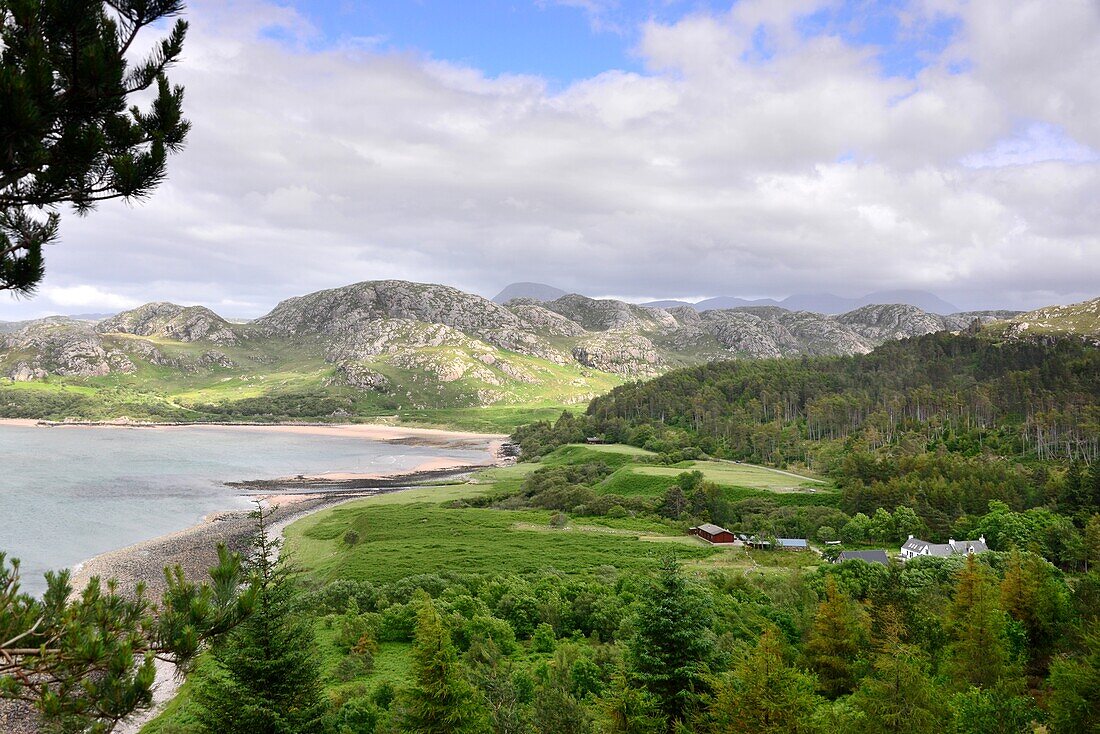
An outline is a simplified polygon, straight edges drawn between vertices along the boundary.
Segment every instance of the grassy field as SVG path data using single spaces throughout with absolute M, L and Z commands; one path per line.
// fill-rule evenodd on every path
M 623 530 L 618 533 L 549 528 L 549 511 L 509 511 L 475 508 L 454 508 L 423 502 L 404 504 L 367 499 L 327 510 L 293 524 L 287 531 L 287 546 L 296 562 L 317 580 L 329 581 L 342 578 L 384 583 L 415 574 L 448 571 L 468 573 L 530 573 L 550 568 L 566 573 L 584 573 L 605 565 L 630 570 L 653 567 L 664 552 L 660 546 L 640 540 L 642 536 L 677 535 L 663 524 L 625 520 L 618 529 L 611 520 L 606 528 Z M 708 546 L 677 546 L 677 554 L 686 559 L 698 559 L 719 552 Z M 438 500 L 457 495 L 455 487 L 438 487 Z M 361 538 L 355 546 L 348 546 L 342 538 L 351 529 Z

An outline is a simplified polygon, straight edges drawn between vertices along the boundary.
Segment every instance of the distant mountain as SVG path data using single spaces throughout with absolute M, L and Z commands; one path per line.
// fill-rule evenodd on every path
M 659 308 L 670 308 L 687 306 L 701 312 L 709 310 L 729 309 L 747 306 L 780 306 L 780 302 L 773 299 L 747 299 L 724 296 L 705 299 L 695 303 L 675 300 L 663 300 L 648 302 L 641 305 Z
M 688 306 L 699 311 L 739 308 L 749 306 L 778 306 L 791 311 L 806 311 L 825 314 L 839 314 L 869 305 L 903 304 L 917 307 L 930 313 L 945 315 L 960 312 L 959 308 L 931 293 L 917 290 L 876 291 L 858 298 L 847 298 L 827 293 L 795 294 L 778 301 L 774 299 L 748 299 L 726 296 L 710 298 L 694 303 L 672 300 L 653 301 L 643 304 L 650 307 L 668 308 Z
M 496 303 L 503 304 L 514 299 L 527 299 L 537 301 L 550 301 L 568 295 L 566 291 L 546 284 L 527 282 L 521 282 L 508 285 L 490 300 Z
M 0 376 L 15 381 L 45 381 L 42 391 L 6 391 L 0 405 L 6 415 L 22 417 L 149 415 L 162 420 L 195 420 L 213 417 L 298 418 L 338 415 L 391 415 L 405 411 L 492 405 L 522 408 L 583 402 L 621 382 L 655 375 L 677 366 L 715 360 L 866 353 L 885 341 L 986 324 L 991 335 L 1098 333 L 1100 301 L 1040 310 L 1020 317 L 1008 312 L 976 312 L 939 315 L 909 304 L 870 304 L 835 315 L 784 308 L 770 303 L 697 311 L 698 304 L 659 308 L 571 294 L 541 302 L 531 298 L 512 299 L 505 305 L 447 286 L 391 280 L 359 283 L 284 300 L 265 316 L 245 324 L 229 322 L 207 308 L 153 302 L 96 323 L 64 317 L 0 324 Z M 64 391 L 71 383 L 88 387 L 90 391 Z
M 79 321 L 89 321 L 98 322 L 113 317 L 116 313 L 83 313 L 79 314 L 68 314 L 67 317 Z

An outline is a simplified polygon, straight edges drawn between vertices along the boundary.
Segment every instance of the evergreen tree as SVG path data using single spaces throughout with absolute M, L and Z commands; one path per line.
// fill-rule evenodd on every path
M 1100 563 L 1100 514 L 1093 514 L 1089 519 L 1086 525 L 1084 533 L 1084 549 L 1085 571 L 1088 573 L 1090 565 Z M 1096 463 L 1100 466 L 1100 461 Z
M 629 657 L 632 676 L 657 698 L 671 732 L 675 723 L 685 719 L 706 687 L 705 680 L 712 654 L 709 605 L 707 599 L 684 575 L 674 558 L 667 557 L 662 561 L 656 580 L 641 594 L 635 622 L 636 633 L 629 645 Z
M 413 662 L 414 684 L 407 693 L 402 731 L 417 734 L 472 734 L 489 731 L 486 716 L 478 701 L 476 691 L 467 679 L 458 658 L 449 633 L 435 604 L 424 592 L 418 592 L 419 606 L 412 656 Z
M 812 730 L 811 722 L 815 711 L 821 701 L 815 693 L 817 682 L 814 676 L 789 665 L 784 658 L 780 633 L 773 627 L 768 627 L 761 636 L 755 648 L 736 665 L 731 673 L 717 685 L 710 715 L 718 731 L 749 732 L 756 734 L 801 734 Z
M 122 592 L 112 580 L 104 584 L 94 577 L 80 593 L 74 595 L 68 571 L 47 574 L 47 589 L 41 600 L 20 592 L 19 562 L 6 563 L 3 552 L 0 557 L 0 698 L 18 700 L 37 708 L 47 726 L 63 731 L 105 731 L 119 720 L 149 705 L 154 678 L 153 657 L 171 660 L 186 672 L 206 645 L 239 624 L 253 604 L 253 594 L 245 588 L 240 557 L 219 546 L 219 565 L 210 570 L 210 582 L 199 585 L 186 580 L 179 567 L 166 571 L 166 590 L 158 606 L 145 597 L 140 584 L 133 594 Z
M 182 12 L 183 0 L 0 0 L 0 173 L 0 289 L 29 294 L 44 276 L 43 247 L 58 238 L 58 205 L 69 202 L 82 214 L 100 201 L 114 198 L 139 199 L 149 194 L 165 177 L 167 155 L 180 149 L 190 126 L 182 117 L 183 89 L 170 86 L 165 74 L 180 56 L 188 24 L 178 21 L 145 60 L 133 58 L 137 34 Z M 148 94 L 154 91 L 148 112 L 133 105 L 134 97 Z
M 600 703 L 602 717 L 599 730 L 602 734 L 659 734 L 665 730 L 665 724 L 661 716 L 657 700 L 644 689 L 633 687 L 625 676 L 619 674 L 614 680 L 609 690 Z
M 530 730 L 530 722 L 525 710 L 532 688 L 530 678 L 517 672 L 514 666 L 490 638 L 477 637 L 472 642 L 466 656 L 470 663 L 473 680 L 488 705 L 490 729 L 494 734 L 524 734 Z
M 1055 734 L 1090 734 L 1100 731 L 1100 624 L 1093 623 L 1089 631 L 1085 634 L 1081 652 L 1078 656 L 1064 658 L 1056 661 L 1051 665 L 1050 684 L 1052 689 L 1049 704 L 1051 731 Z
M 884 616 L 881 639 L 877 646 L 870 675 L 864 678 L 851 698 L 852 705 L 863 714 L 860 730 L 869 734 L 923 734 L 927 732 L 943 731 L 948 718 L 939 688 L 931 678 L 927 656 L 919 647 L 902 643 L 905 632 L 899 617 L 889 613 Z
M 1030 644 L 1035 655 L 1042 656 L 1048 651 L 1058 633 L 1067 601 L 1064 597 L 1062 588 L 1055 581 L 1051 574 L 1053 570 L 1046 561 L 1033 554 L 1023 554 L 1014 549 L 1010 554 L 1000 589 L 1001 604 L 1006 613 L 1024 627 Z
M 581 657 L 577 645 L 566 644 L 556 648 L 553 660 L 541 667 L 537 674 L 538 681 L 532 708 L 533 729 L 540 734 L 587 734 L 592 731 L 592 716 L 578 696 L 583 695 L 579 690 L 574 675 Z
M 832 698 L 851 692 L 855 686 L 857 663 L 866 645 L 867 632 L 865 615 L 845 594 L 838 590 L 834 578 L 830 575 L 826 581 L 826 598 L 819 605 L 804 647 L 804 652 L 808 663 L 818 676 L 822 692 Z
M 307 734 L 324 731 L 326 708 L 322 694 L 318 663 L 319 655 L 310 623 L 293 613 L 292 604 L 294 591 L 287 567 L 279 553 L 279 542 L 270 537 L 267 523 L 269 512 L 259 509 L 254 513 L 258 526 L 250 561 L 256 592 L 253 613 L 213 653 L 213 668 L 198 681 L 195 699 L 202 712 L 202 729 L 211 734 Z
M 999 589 L 988 568 L 979 564 L 972 554 L 958 575 L 955 592 L 949 612 L 949 623 L 954 639 L 951 648 L 953 670 L 956 681 L 966 685 L 984 688 L 995 686 L 1009 670 L 1010 661 L 1005 639 L 1006 616 L 999 604 Z

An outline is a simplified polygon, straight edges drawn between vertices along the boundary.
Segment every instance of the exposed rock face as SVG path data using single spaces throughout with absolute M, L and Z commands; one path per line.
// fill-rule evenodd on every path
M 649 331 L 666 331 L 676 329 L 678 324 L 674 317 L 662 309 L 646 307 L 608 299 L 600 300 L 572 294 L 543 304 L 548 309 L 564 316 L 589 331 L 628 331 L 632 332 Z
M 506 308 L 481 297 L 444 286 L 392 281 L 366 282 L 289 299 L 280 303 L 272 312 L 253 323 L 265 333 L 289 335 L 319 334 L 334 337 L 345 337 L 369 326 L 371 322 L 383 319 L 401 319 L 448 326 L 502 348 L 563 363 L 568 360 L 561 352 L 534 334 L 534 327 Z
M 344 362 L 337 366 L 337 375 L 343 382 L 352 387 L 362 390 L 369 390 L 383 392 L 389 387 L 389 380 L 383 375 L 361 364 L 352 362 Z
M 899 304 L 891 305 L 868 305 L 838 316 L 837 321 L 872 342 L 880 342 L 917 336 L 946 329 L 943 317 L 925 312 L 914 306 Z
M 207 341 L 224 345 L 235 345 L 239 340 L 231 325 L 212 311 L 202 306 L 185 307 L 165 302 L 158 302 L 144 305 L 100 322 L 95 329 L 100 333 L 123 333 L 169 339 L 184 342 Z
M 113 371 L 131 373 L 136 369 L 132 361 L 122 352 L 108 349 L 90 324 L 61 317 L 52 318 L 29 322 L 16 333 L 5 335 L 0 341 L 0 353 L 12 350 L 34 354 L 29 359 L 21 360 L 10 371 L 14 380 L 16 375 L 25 379 L 40 379 L 50 374 L 78 377 L 105 376 Z
M 583 335 L 586 331 L 583 327 L 565 316 L 550 310 L 539 304 L 533 302 L 521 300 L 512 300 L 507 304 L 507 308 L 517 315 L 526 323 L 539 332 L 550 336 L 575 337 Z
M 572 355 L 581 365 L 603 371 L 630 377 L 637 377 L 655 374 L 663 366 L 663 362 L 654 344 L 646 337 L 635 334 L 609 333 L 591 335 L 580 342 L 573 350 Z

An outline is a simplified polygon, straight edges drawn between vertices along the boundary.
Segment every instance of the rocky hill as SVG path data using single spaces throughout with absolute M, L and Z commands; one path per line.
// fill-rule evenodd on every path
M 224 345 L 237 343 L 238 337 L 229 323 L 208 308 L 199 306 L 185 307 L 165 302 L 150 303 L 99 322 L 95 330 L 100 333 L 121 333 L 175 340 L 182 342 L 206 341 Z
M 1095 298 L 1090 300 L 1070 305 L 1047 307 L 1009 317 L 1004 326 L 1003 335 L 1010 338 L 1041 338 L 1045 339 L 1064 336 L 1077 336 L 1091 343 L 1100 345 L 1100 298 Z
M 33 383 L 61 390 L 70 385 L 116 400 L 140 415 L 153 405 L 174 416 L 231 415 L 303 415 L 307 404 L 322 414 L 372 414 L 474 406 L 545 406 L 582 402 L 620 382 L 652 376 L 676 366 L 718 359 L 858 354 L 886 341 L 941 331 L 969 329 L 1013 315 L 999 312 L 963 313 L 941 316 L 904 304 L 864 306 L 837 316 L 762 305 L 700 312 L 691 306 L 657 308 L 570 294 L 543 302 L 518 298 L 502 304 L 446 286 L 389 280 L 365 282 L 286 299 L 260 320 L 233 325 L 209 309 L 154 302 L 93 324 L 60 317 L 11 325 L 0 331 L 0 374 L 16 385 Z M 1032 330 L 1096 328 L 1096 301 L 1076 307 L 1035 312 L 989 328 L 1010 334 Z

